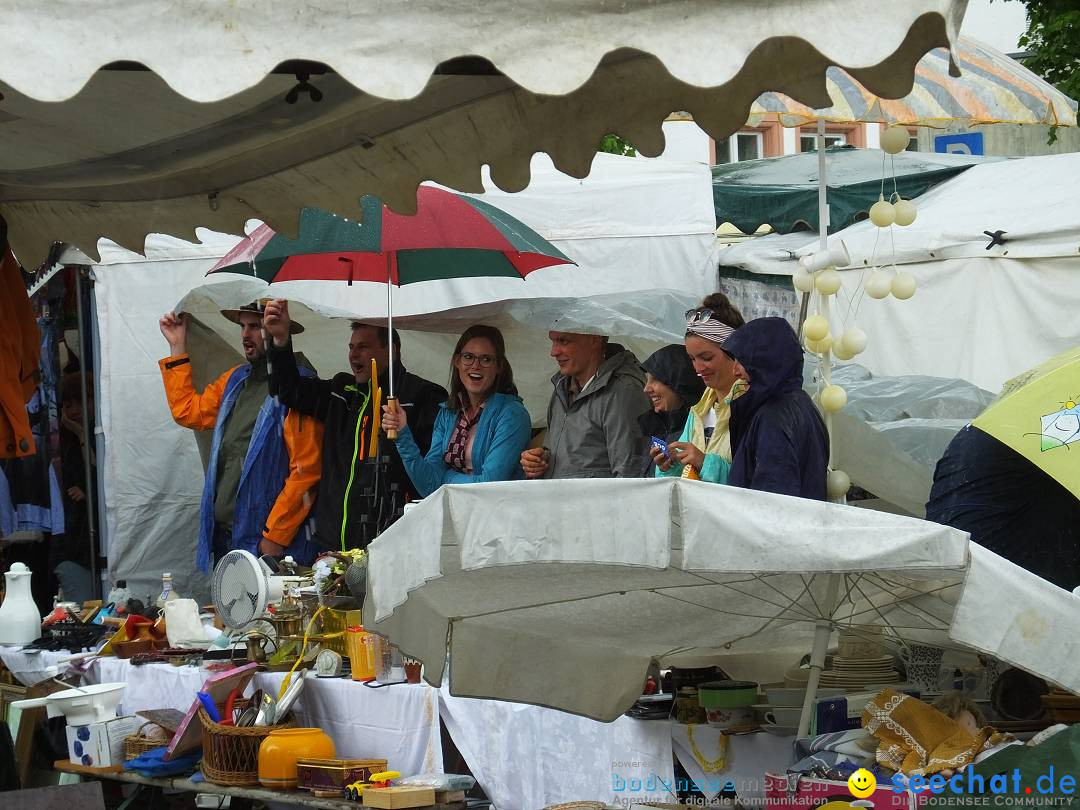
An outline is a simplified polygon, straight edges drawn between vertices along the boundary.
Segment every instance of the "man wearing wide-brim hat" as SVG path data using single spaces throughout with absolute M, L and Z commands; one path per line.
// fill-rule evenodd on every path
M 316 551 L 306 522 L 321 474 L 322 424 L 284 406 L 269 393 L 261 306 L 254 303 L 220 312 L 224 317 L 240 326 L 241 342 L 246 362 L 228 370 L 200 392 L 194 390 L 191 361 L 186 348 L 188 315 L 170 312 L 160 318 L 160 328 L 170 347 L 170 356 L 159 361 L 170 409 L 176 423 L 194 430 L 214 430 L 202 498 L 197 563 L 201 571 L 209 571 L 211 562 L 233 549 L 243 549 L 257 555 L 291 556 L 299 563 L 310 564 Z M 292 334 L 303 332 L 303 327 L 293 322 Z

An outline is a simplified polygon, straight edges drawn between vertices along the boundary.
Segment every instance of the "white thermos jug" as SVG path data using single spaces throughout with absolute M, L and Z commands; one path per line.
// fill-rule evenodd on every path
M 0 645 L 26 645 L 38 639 L 41 634 L 41 619 L 31 594 L 31 572 L 22 562 L 14 562 L 6 574 L 6 592 L 4 600 L 0 607 Z

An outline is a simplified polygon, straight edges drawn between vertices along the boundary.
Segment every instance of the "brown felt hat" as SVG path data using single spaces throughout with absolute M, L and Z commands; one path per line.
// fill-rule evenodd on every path
M 220 311 L 223 317 L 232 322 L 240 324 L 240 314 L 245 312 L 259 315 L 261 318 L 263 311 L 263 307 L 256 302 L 244 305 L 237 309 L 226 309 Z M 290 334 L 299 334 L 304 331 L 304 327 L 294 320 L 290 322 Z

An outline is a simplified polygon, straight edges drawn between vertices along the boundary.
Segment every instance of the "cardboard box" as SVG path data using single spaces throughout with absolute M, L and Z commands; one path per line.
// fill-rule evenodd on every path
M 297 787 L 302 790 L 321 791 L 333 791 L 339 796 L 347 785 L 359 781 L 369 781 L 371 774 L 387 771 L 387 759 L 319 759 L 299 758 L 297 762 Z
M 366 788 L 363 794 L 363 805 L 368 807 L 385 808 L 406 808 L 427 807 L 435 805 L 435 793 L 432 787 L 392 786 L 384 788 Z
M 140 718 L 130 715 L 88 725 L 66 726 L 69 759 L 74 763 L 97 768 L 110 767 L 124 764 L 124 739 L 135 732 L 143 722 Z

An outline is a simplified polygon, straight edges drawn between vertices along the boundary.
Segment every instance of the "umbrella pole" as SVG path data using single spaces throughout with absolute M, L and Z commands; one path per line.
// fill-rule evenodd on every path
M 397 359 L 394 355 L 394 349 L 392 315 L 392 300 L 393 276 L 392 268 L 395 263 L 395 255 L 392 251 L 387 256 L 387 337 L 389 344 L 388 382 L 389 392 L 386 403 L 391 412 L 396 412 L 398 406 L 394 385 L 394 367 Z M 392 440 L 397 439 L 398 431 L 394 429 L 386 430 L 387 437 Z M 372 384 L 377 386 L 377 379 Z
M 833 615 L 836 609 L 841 578 L 840 574 L 830 574 L 827 585 L 827 591 L 824 606 L 826 615 L 817 621 L 813 646 L 810 661 L 810 674 L 807 684 L 796 738 L 805 738 L 809 731 L 811 713 L 819 682 L 821 672 L 824 668 L 825 658 L 833 628 Z
M 819 250 L 825 253 L 828 249 L 829 208 L 827 202 L 827 190 L 825 140 L 825 121 L 820 117 L 817 122 L 817 133 L 816 138 L 819 175 L 818 192 L 819 238 Z M 822 407 L 822 413 L 829 444 L 828 470 L 833 468 L 833 459 L 832 414 Z M 823 386 L 831 385 L 831 349 L 821 355 L 820 367 Z M 829 321 L 829 296 L 815 292 L 819 302 L 819 313 Z

